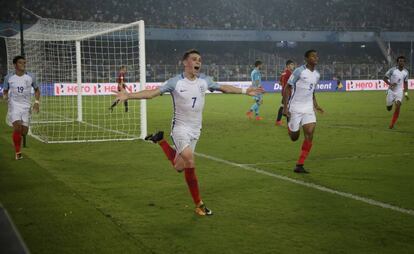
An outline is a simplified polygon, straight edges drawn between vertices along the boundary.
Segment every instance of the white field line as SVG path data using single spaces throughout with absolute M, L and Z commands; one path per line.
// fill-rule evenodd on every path
M 85 124 L 85 125 L 100 129 L 110 132 L 112 132 L 118 134 L 124 135 L 130 138 L 135 139 L 139 139 L 139 136 L 132 135 L 121 131 L 109 129 L 104 127 L 102 127 L 98 125 L 92 124 L 87 122 L 81 121 L 81 123 Z
M 349 156 L 330 158 L 321 158 L 309 159 L 306 161 L 334 161 L 341 160 L 362 159 L 380 158 L 395 157 L 406 156 L 410 156 L 414 155 L 413 153 L 407 152 L 406 153 L 402 153 L 382 154 L 376 154 L 360 156 L 356 155 L 357 156 Z M 239 164 L 242 165 L 250 166 L 265 165 L 271 165 L 289 163 L 295 162 L 297 160 L 282 160 L 278 161 L 274 161 L 260 162 L 249 164 Z
M 107 128 L 87 122 L 81 121 L 80 123 L 84 124 L 88 126 L 92 127 L 106 131 L 127 136 L 124 138 L 113 139 L 89 140 L 80 140 L 60 141 L 46 141 L 47 144 L 48 143 L 69 143 L 90 142 L 109 141 L 113 141 L 132 140 L 139 139 L 139 136 L 132 135 L 124 132 Z M 71 118 L 63 117 L 58 115 L 58 114 L 50 112 L 46 112 L 46 114 L 51 114 L 49 115 L 57 116 L 58 118 L 65 119 L 61 122 L 78 122 L 77 121 Z M 45 141 L 40 138 L 41 137 L 30 132 L 29 135 L 42 142 L 45 142 Z M 61 121 L 52 121 L 52 123 L 60 122 Z M 39 122 L 34 122 L 37 123 Z
M 320 185 L 303 181 L 274 173 L 269 172 L 256 168 L 246 165 L 233 162 L 218 158 L 209 155 L 198 153 L 194 153 L 198 156 L 218 162 L 240 168 L 249 171 L 268 176 L 293 183 L 299 185 L 325 192 L 329 193 L 343 197 L 355 200 L 374 206 L 380 207 L 386 209 L 388 209 L 413 216 L 414 216 L 414 210 L 403 208 L 386 203 L 379 201 L 345 192 L 339 191 Z

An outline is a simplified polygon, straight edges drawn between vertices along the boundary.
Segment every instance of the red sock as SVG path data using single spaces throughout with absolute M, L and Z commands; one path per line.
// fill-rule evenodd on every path
M 12 137 L 15 149 L 15 152 L 18 153 L 20 152 L 21 148 L 21 143 L 22 137 L 20 132 L 14 131 L 13 130 L 13 134 Z
M 394 125 L 396 122 L 399 116 L 400 110 L 399 108 L 396 108 L 392 118 L 391 125 L 391 126 L 395 126 Z
M 176 155 L 176 151 L 170 146 L 166 140 L 161 140 L 159 143 L 159 144 L 167 157 L 171 162 L 174 166 L 174 160 Z
M 312 147 L 312 141 L 307 140 L 305 139 L 302 145 L 301 152 L 300 156 L 297 162 L 298 165 L 303 165 Z
M 200 203 L 201 200 L 199 192 L 198 183 L 197 177 L 195 173 L 195 168 L 185 168 L 185 178 L 191 194 L 194 202 L 196 205 Z

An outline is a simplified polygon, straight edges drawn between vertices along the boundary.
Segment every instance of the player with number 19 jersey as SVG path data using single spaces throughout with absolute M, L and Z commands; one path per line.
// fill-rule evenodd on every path
M 22 121 L 22 125 L 28 126 L 29 122 L 31 105 L 31 98 L 32 88 L 37 89 L 38 87 L 33 74 L 27 72 L 23 75 L 19 76 L 14 73 L 7 75 L 4 82 L 3 89 L 9 91 L 8 94 L 9 99 L 8 102 L 8 117 L 7 121 L 10 126 L 13 122 L 18 121 Z

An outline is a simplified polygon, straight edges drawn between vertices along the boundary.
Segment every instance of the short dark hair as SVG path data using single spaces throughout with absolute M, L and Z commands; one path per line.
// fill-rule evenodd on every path
M 311 50 L 307 50 L 304 55 L 305 58 L 308 58 L 309 57 L 311 53 L 316 53 L 317 51 L 313 49 L 309 49 Z
M 184 53 L 184 54 L 182 58 L 183 61 L 187 59 L 189 56 L 189 55 L 194 53 L 199 55 L 201 56 L 200 52 L 196 49 L 190 49 L 188 50 Z
M 24 59 L 25 61 L 25 57 L 21 56 L 22 55 L 18 55 L 14 57 L 13 60 L 13 64 L 17 64 L 17 63 L 20 59 Z
M 255 63 L 255 67 L 259 67 L 257 66 L 262 65 L 262 61 L 258 60 L 256 60 Z
M 403 59 L 406 60 L 405 56 L 401 56 L 403 55 L 399 56 L 398 56 L 396 60 L 397 64 L 399 61 L 399 59 Z
M 286 66 L 290 65 L 290 64 L 294 63 L 294 61 L 289 59 L 289 60 L 286 61 Z

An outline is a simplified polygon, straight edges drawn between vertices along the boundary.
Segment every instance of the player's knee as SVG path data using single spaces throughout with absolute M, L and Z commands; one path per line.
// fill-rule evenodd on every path
M 313 140 L 313 133 L 309 133 L 311 134 L 305 134 L 305 139 L 311 141 Z
M 28 127 L 24 126 L 22 128 L 22 133 L 23 135 L 27 135 L 28 133 L 28 129 L 29 131 Z
M 308 129 L 304 131 L 304 135 L 305 139 L 312 141 L 313 137 L 314 129 Z
M 184 162 L 185 168 L 193 168 L 195 167 L 195 163 L 194 160 L 185 160 Z
M 183 170 L 185 167 L 183 164 L 184 163 L 175 163 L 174 165 L 174 169 L 178 170 L 179 171 Z
M 298 140 L 299 138 L 299 132 L 291 132 L 289 136 L 290 136 L 291 141 L 293 141 L 293 142 Z
M 13 130 L 16 132 L 22 133 L 23 127 L 22 129 L 22 125 L 16 124 L 13 126 Z

